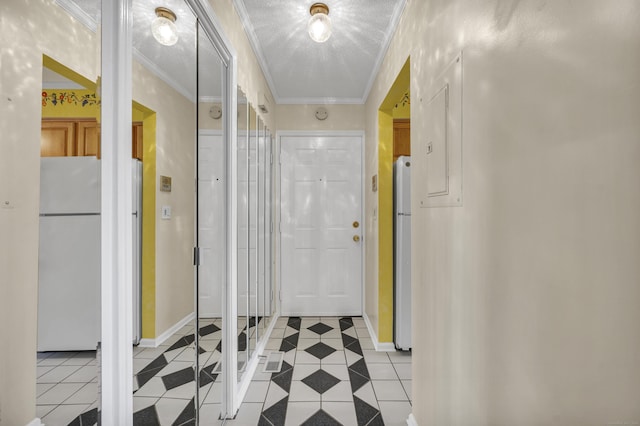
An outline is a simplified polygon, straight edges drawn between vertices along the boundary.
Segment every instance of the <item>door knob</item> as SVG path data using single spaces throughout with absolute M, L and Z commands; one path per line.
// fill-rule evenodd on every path
M 360 236 L 356 235 L 353 236 L 353 241 L 358 242 L 360 241 Z
M 354 221 L 353 224 L 353 228 L 358 228 L 360 224 L 359 223 L 358 221 Z

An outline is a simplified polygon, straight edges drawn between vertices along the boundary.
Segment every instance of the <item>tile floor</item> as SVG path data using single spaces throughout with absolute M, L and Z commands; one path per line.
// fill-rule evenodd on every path
M 404 425 L 411 410 L 411 355 L 403 352 L 376 352 L 362 318 L 315 317 L 278 318 L 264 354 L 273 351 L 284 351 L 283 367 L 279 373 L 263 373 L 263 357 L 236 418 L 224 424 L 270 426 L 309 425 Z M 194 374 L 192 362 L 195 353 L 193 327 L 186 326 L 157 348 L 134 348 L 134 425 L 194 425 Z M 95 354 L 91 352 L 38 353 L 38 386 L 37 414 L 47 426 L 66 425 L 96 425 L 97 411 L 96 396 L 97 392 Z M 222 425 L 219 419 L 221 384 L 214 369 L 220 357 L 220 320 L 208 320 L 201 325 L 199 355 L 202 366 L 200 396 L 201 402 L 200 425 Z M 255 324 L 248 324 L 239 334 L 254 332 Z

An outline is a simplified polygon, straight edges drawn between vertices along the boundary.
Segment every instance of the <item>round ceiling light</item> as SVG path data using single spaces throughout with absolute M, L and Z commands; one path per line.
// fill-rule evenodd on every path
M 176 17 L 175 13 L 169 9 L 162 7 L 155 8 L 156 17 L 152 24 L 152 33 L 155 39 L 161 44 L 168 46 L 176 44 L 178 37 L 177 27 L 175 26 Z
M 308 23 L 308 31 L 312 40 L 319 43 L 325 42 L 331 35 L 332 31 L 331 22 L 328 16 L 329 12 L 329 9 L 327 5 L 323 3 L 315 3 L 311 6 L 310 11 L 311 17 Z

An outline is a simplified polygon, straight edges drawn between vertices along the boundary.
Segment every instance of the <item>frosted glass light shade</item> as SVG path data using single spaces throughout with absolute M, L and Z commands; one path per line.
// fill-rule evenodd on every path
M 163 16 L 157 16 L 154 20 L 152 24 L 152 33 L 154 37 L 159 43 L 167 46 L 171 46 L 177 43 L 178 37 L 177 29 L 175 23 L 171 20 Z
M 309 36 L 316 42 L 320 43 L 324 42 L 330 38 L 332 31 L 331 21 L 327 15 L 323 13 L 315 13 L 309 20 L 308 24 L 308 28 Z

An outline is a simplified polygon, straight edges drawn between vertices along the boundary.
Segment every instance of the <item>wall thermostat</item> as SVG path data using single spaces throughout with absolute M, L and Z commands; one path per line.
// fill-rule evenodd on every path
M 323 107 L 319 107 L 315 112 L 315 117 L 319 120 L 324 120 L 328 117 L 328 113 L 327 109 Z
M 209 113 L 210 117 L 214 119 L 218 119 L 221 118 L 222 114 L 222 110 L 220 106 L 216 105 L 215 105 L 210 108 Z

